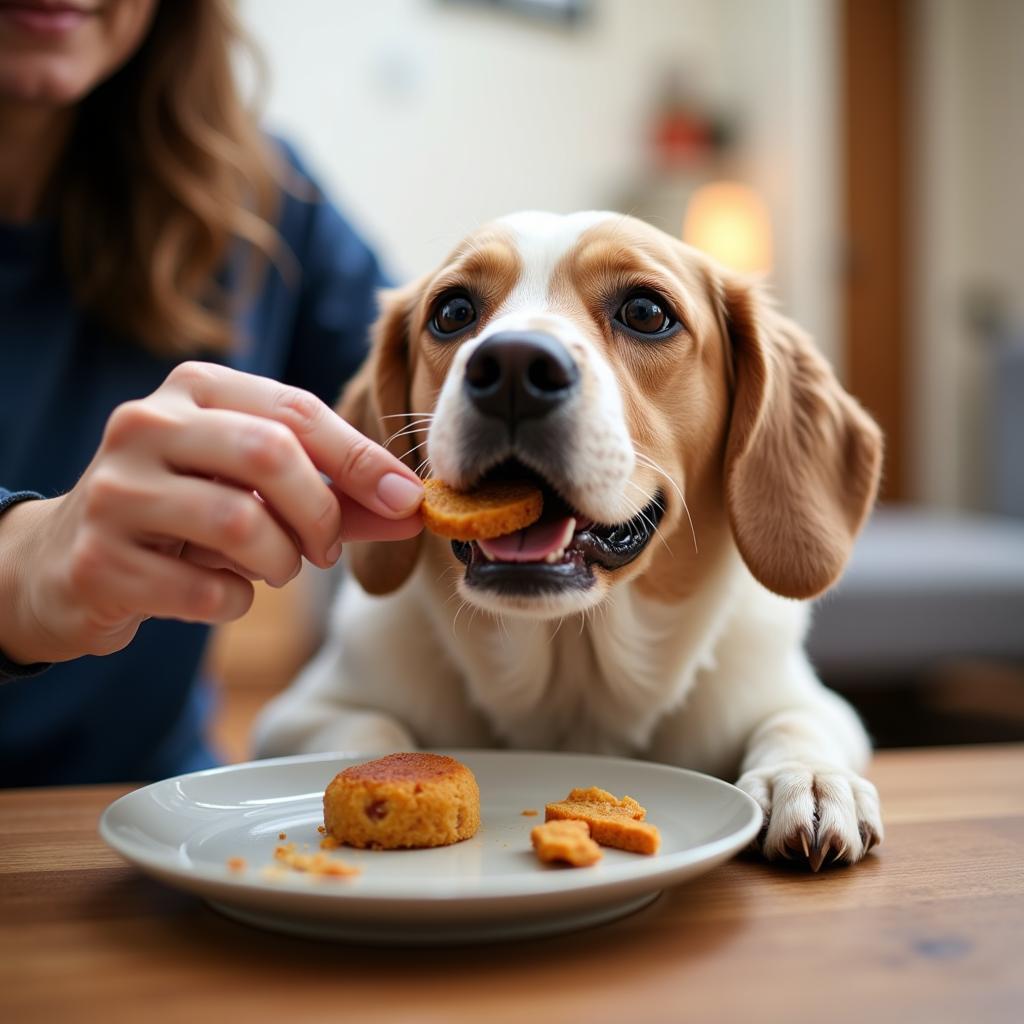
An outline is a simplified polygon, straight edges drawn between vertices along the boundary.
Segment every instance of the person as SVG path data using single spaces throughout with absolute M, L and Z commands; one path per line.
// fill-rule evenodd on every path
M 254 579 L 279 587 L 297 574 L 303 557 L 321 568 L 335 563 L 347 539 L 403 539 L 419 532 L 420 482 L 412 471 L 339 418 L 329 407 L 364 356 L 378 288 L 386 283 L 378 259 L 319 190 L 293 149 L 262 134 L 234 86 L 229 61 L 238 33 L 229 0 L 18 0 L 0 5 L 0 780 L 5 786 L 157 779 L 215 763 L 202 732 L 210 689 L 197 677 L 210 626 L 240 617 L 251 604 Z

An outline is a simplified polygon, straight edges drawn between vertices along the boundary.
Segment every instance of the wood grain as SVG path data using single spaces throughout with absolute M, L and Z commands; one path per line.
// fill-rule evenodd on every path
M 878 756 L 871 772 L 882 793 L 888 833 L 881 850 L 857 867 L 815 875 L 741 859 L 665 894 L 649 908 L 623 921 L 565 937 L 522 943 L 430 951 L 376 950 L 317 943 L 251 930 L 222 918 L 195 899 L 147 880 L 101 843 L 95 831 L 99 814 L 126 786 L 0 792 L 0 1020 L 169 1020 L 478 1022 L 647 1021 L 868 1022 L 1017 1021 L 1024 1003 L 1021 945 L 1024 905 L 1024 746 L 886 752 Z

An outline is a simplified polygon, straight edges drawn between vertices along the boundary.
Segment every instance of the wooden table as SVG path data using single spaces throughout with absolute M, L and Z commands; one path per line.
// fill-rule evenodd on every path
M 263 1021 L 442 1022 L 640 1022 L 668 1020 L 885 1024 L 889 1023 L 1024 1021 L 1024 746 L 889 751 L 878 756 L 871 772 L 883 795 L 887 842 L 862 865 L 815 875 L 740 859 L 671 892 L 629 919 L 569 936 L 514 944 L 428 951 L 361 949 L 294 939 L 245 928 L 219 916 L 197 900 L 148 880 L 103 845 L 95 832 L 99 813 L 125 786 L 0 792 L 0 1019 L 6 1022 L 100 1020 Z

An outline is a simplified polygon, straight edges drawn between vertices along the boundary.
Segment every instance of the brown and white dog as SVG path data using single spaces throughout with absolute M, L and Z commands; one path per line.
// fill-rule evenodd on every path
M 860 775 L 869 757 L 869 740 L 851 708 L 820 683 L 803 650 L 809 603 L 837 579 L 877 492 L 882 446 L 877 426 L 839 384 L 808 338 L 751 286 L 676 239 L 632 218 L 594 211 L 563 216 L 528 211 L 488 224 L 461 243 L 436 273 L 387 296 L 370 359 L 342 398 L 341 415 L 414 465 L 462 489 L 490 476 L 535 477 L 546 491 L 542 522 L 499 541 L 461 544 L 426 535 L 400 543 L 354 545 L 326 644 L 292 687 L 267 708 L 256 729 L 260 755 L 339 750 L 370 754 L 411 748 L 504 746 L 640 756 L 734 779 L 766 812 L 760 844 L 767 857 L 804 857 L 816 870 L 826 859 L 855 862 L 883 837 L 876 789 Z

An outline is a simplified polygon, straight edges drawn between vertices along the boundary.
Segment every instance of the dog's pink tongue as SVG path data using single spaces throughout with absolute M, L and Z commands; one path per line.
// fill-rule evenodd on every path
M 476 543 L 490 560 L 510 562 L 527 562 L 542 561 L 548 556 L 564 548 L 571 541 L 575 528 L 575 519 L 569 517 L 545 522 L 537 523 L 516 532 L 488 540 L 481 540 Z

